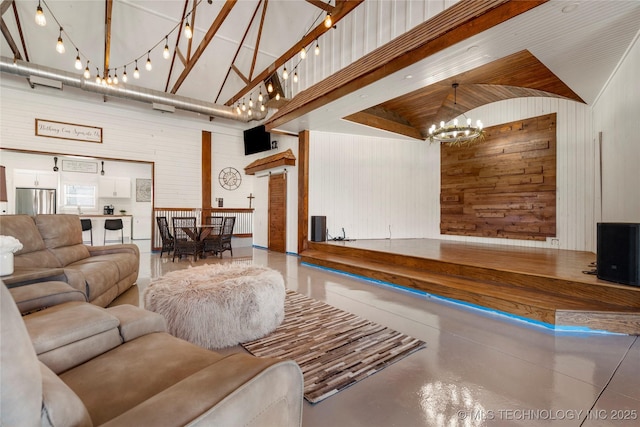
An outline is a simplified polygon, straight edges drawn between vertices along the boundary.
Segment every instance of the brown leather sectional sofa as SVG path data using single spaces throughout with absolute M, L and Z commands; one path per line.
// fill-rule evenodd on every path
M 106 309 L 83 301 L 69 301 L 22 316 L 5 285 L 0 283 L 0 367 L 0 426 L 275 426 L 284 427 L 301 425 L 303 391 L 302 373 L 296 362 L 254 357 L 246 354 L 224 355 L 207 350 L 167 334 L 163 316 L 132 305 L 120 305 Z
M 105 307 L 132 287 L 138 278 L 139 264 L 139 248 L 133 244 L 123 244 L 103 246 L 89 246 L 83 244 L 81 223 L 78 215 L 38 215 L 33 217 L 26 215 L 12 215 L 0 216 L 0 235 L 8 235 L 17 238 L 24 247 L 14 255 L 14 274 L 1 278 L 11 288 L 35 282 L 56 281 L 63 281 L 85 294 L 87 301 L 99 306 Z

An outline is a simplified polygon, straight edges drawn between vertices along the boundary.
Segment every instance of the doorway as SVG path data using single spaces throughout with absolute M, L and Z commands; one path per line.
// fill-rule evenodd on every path
M 286 253 L 286 225 L 287 221 L 286 214 L 287 199 L 286 184 L 286 172 L 284 173 L 275 175 L 273 174 L 269 176 L 269 191 L 268 214 L 269 221 L 268 236 L 268 249 L 273 251 Z

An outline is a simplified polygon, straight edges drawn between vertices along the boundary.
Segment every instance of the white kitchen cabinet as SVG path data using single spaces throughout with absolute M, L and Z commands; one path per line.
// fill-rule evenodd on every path
M 100 177 L 99 196 L 102 198 L 131 198 L 131 179 L 124 177 Z
M 37 188 L 58 189 L 58 174 L 54 172 L 33 170 L 22 170 L 16 169 L 14 172 L 14 188 Z

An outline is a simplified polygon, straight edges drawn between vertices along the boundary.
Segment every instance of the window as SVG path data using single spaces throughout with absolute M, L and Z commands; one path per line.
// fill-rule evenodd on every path
M 96 208 L 96 203 L 97 185 L 68 184 L 63 184 L 63 207 L 68 208 L 80 207 L 81 208 L 90 208 L 88 209 Z

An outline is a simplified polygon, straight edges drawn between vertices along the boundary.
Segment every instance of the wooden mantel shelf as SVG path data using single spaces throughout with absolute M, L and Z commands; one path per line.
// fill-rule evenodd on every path
M 258 172 L 283 166 L 295 166 L 296 157 L 290 149 L 255 161 L 245 167 L 245 175 L 253 175 Z

